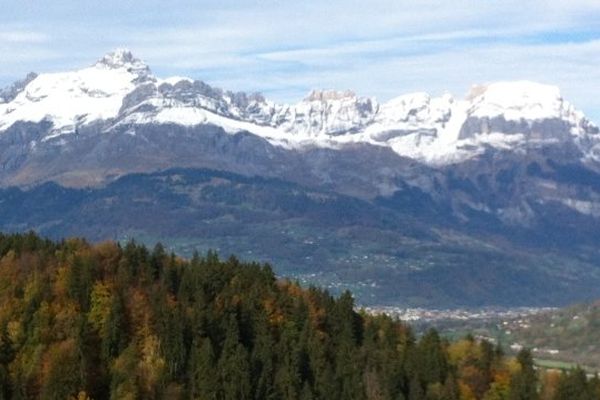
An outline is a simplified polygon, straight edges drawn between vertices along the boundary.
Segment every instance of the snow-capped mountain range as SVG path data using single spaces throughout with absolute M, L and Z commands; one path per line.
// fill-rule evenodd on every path
M 201 81 L 178 77 L 163 79 L 155 77 L 148 66 L 129 51 L 120 49 L 108 54 L 89 67 L 77 71 L 58 73 L 30 74 L 23 80 L 0 92 L 0 132 L 5 131 L 17 123 L 30 122 L 51 124 L 39 141 L 61 141 L 89 126 L 101 126 L 104 133 L 123 128 L 129 135 L 135 135 L 137 126 L 146 124 L 194 126 L 215 125 L 230 133 L 248 132 L 265 139 L 273 145 L 288 149 L 325 148 L 334 149 L 353 144 L 367 144 L 391 149 L 399 155 L 433 166 L 443 166 L 467 160 L 483 153 L 486 148 L 515 149 L 565 142 L 575 145 L 580 151 L 584 160 L 600 161 L 600 134 L 598 128 L 561 96 L 558 88 L 528 81 L 502 82 L 474 86 L 463 100 L 446 94 L 436 98 L 424 93 L 406 94 L 381 104 L 374 98 L 360 97 L 350 91 L 313 91 L 302 101 L 294 105 L 277 104 L 258 94 L 234 93 L 214 88 Z
M 222 170 L 245 175 L 273 177 L 312 187 L 370 200 L 400 195 L 417 196 L 422 192 L 460 218 L 470 218 L 465 210 L 488 213 L 509 224 L 529 224 L 537 218 L 536 205 L 558 204 L 580 214 L 600 217 L 600 192 L 593 183 L 600 178 L 600 130 L 560 95 L 556 87 L 525 81 L 491 83 L 472 87 L 465 99 L 457 99 L 447 93 L 436 98 L 424 93 L 405 94 L 380 104 L 375 98 L 361 97 L 350 91 L 316 90 L 295 105 L 277 104 L 258 94 L 225 91 L 186 77 L 156 78 L 146 64 L 124 49 L 107 54 L 89 67 L 73 72 L 32 74 L 0 92 L 0 186 L 28 186 L 50 181 L 73 187 L 99 186 L 130 173 L 151 172 L 180 167 Z

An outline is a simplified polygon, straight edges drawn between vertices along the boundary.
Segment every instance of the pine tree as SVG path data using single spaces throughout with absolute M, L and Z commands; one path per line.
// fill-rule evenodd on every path
M 81 316 L 78 322 L 78 327 L 77 336 L 75 342 L 75 354 L 79 360 L 79 377 L 86 392 L 92 395 L 96 398 L 108 397 L 107 388 L 109 383 L 106 378 L 107 373 L 101 360 L 101 355 L 97 350 L 100 344 L 100 339 L 92 330 L 86 318 Z
M 289 322 L 284 326 L 277 352 L 279 356 L 280 366 L 276 371 L 275 383 L 279 398 L 289 400 L 297 400 L 302 388 L 302 381 L 300 371 L 300 364 L 301 358 L 300 353 L 300 349 L 297 338 L 298 332 L 296 331 L 295 324 Z
M 509 400 L 535 400 L 538 398 L 537 385 L 537 376 L 534 367 L 533 358 L 531 352 L 526 349 L 522 349 L 517 356 L 517 360 L 520 366 L 520 370 L 512 376 L 509 391 Z
M 594 388 L 588 383 L 585 371 L 578 367 L 571 371 L 563 373 L 559 381 L 554 400 L 598 400 L 597 393 L 594 393 Z
M 190 359 L 190 398 L 202 400 L 214 400 L 218 399 L 218 376 L 216 368 L 217 367 L 215 357 L 213 346 L 210 338 L 204 338 L 198 343 L 195 342 L 192 347 L 193 354 Z
M 410 382 L 408 400 L 425 400 L 426 398 L 425 393 L 421 384 L 417 376 L 413 376 Z
M 117 356 L 127 347 L 128 339 L 128 329 L 125 312 L 125 308 L 121 296 L 118 294 L 113 297 L 109 314 L 106 322 L 105 335 L 102 339 L 102 353 L 105 360 L 109 360 Z
M 255 379 L 254 400 L 274 400 L 276 396 L 274 385 L 275 368 L 274 364 L 275 353 L 274 355 L 275 342 L 269 330 L 268 323 L 263 315 L 257 322 L 256 334 L 251 358 L 252 368 L 252 375 Z
M 307 345 L 307 353 L 313 379 L 313 392 L 316 398 L 321 399 L 325 399 L 337 393 L 337 388 L 335 384 L 334 368 L 329 356 L 330 343 L 328 338 L 320 334 L 320 332 L 311 329 L 305 334 L 308 336 Z
M 68 282 L 68 290 L 70 297 L 74 299 L 79 305 L 82 311 L 88 311 L 90 306 L 90 296 L 93 284 L 93 268 L 91 260 L 83 259 L 80 257 L 76 257 L 73 262 L 70 271 Z
M 304 382 L 300 398 L 300 400 L 314 400 L 315 398 L 311 388 L 308 382 Z
M 5 365 L 0 365 L 0 400 L 8 400 L 12 398 L 12 384 L 10 375 L 8 369 Z
M 15 356 L 15 350 L 13 346 L 13 343 L 9 336 L 7 326 L 3 325 L 0 331 L 0 364 L 4 365 L 6 366 L 12 362 Z
M 226 335 L 218 364 L 220 379 L 221 395 L 223 400 L 247 400 L 251 399 L 251 383 L 250 368 L 248 352 L 240 341 L 239 327 L 235 315 L 231 315 L 226 330 Z
M 447 361 L 439 335 L 436 330 L 431 329 L 422 338 L 417 347 L 418 361 L 419 367 L 418 372 L 420 377 L 426 384 L 435 383 L 444 383 L 447 376 Z
M 155 246 L 150 256 L 150 260 L 149 264 L 150 270 L 150 275 L 153 280 L 157 280 L 160 276 L 163 271 L 164 267 L 164 260 L 166 257 L 166 253 L 163 245 L 159 241 Z

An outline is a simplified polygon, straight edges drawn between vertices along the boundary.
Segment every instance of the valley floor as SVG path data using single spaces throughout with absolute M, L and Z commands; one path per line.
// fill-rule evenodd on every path
M 409 322 L 416 332 L 422 334 L 433 328 L 438 329 L 443 336 L 456 340 L 468 335 L 500 345 L 509 353 L 515 354 L 524 348 L 530 349 L 538 366 L 543 369 L 569 370 L 581 365 L 590 374 L 600 371 L 600 350 L 595 343 L 597 336 L 596 328 L 600 322 L 595 313 L 598 305 L 578 305 L 565 308 L 543 307 L 521 307 L 509 308 L 493 307 L 444 309 L 406 308 L 390 306 L 378 306 L 365 307 L 365 311 L 371 314 L 385 314 L 397 319 Z

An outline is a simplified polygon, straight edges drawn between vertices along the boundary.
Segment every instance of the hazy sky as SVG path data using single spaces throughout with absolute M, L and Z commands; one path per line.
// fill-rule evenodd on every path
M 32 71 L 44 72 L 79 68 L 90 64 L 115 47 L 125 47 L 147 62 L 157 76 L 185 75 L 231 90 L 261 91 L 276 101 L 297 102 L 312 88 L 352 89 L 361 95 L 376 96 L 380 101 L 415 90 L 438 95 L 448 91 L 461 98 L 472 84 L 501 80 L 527 79 L 560 86 L 563 96 L 600 124 L 600 0 L 517 0 L 363 1 L 190 1 L 66 0 L 62 1 L 0 0 L 0 86 L 4 86 Z

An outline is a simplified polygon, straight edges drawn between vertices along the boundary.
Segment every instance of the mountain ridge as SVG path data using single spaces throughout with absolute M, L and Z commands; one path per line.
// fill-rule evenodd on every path
M 106 55 L 90 67 L 71 72 L 43 74 L 24 81 L 0 107 L 0 130 L 6 130 L 19 121 L 41 122 L 48 119 L 54 126 L 41 140 L 49 140 L 78 132 L 81 127 L 102 123 L 106 132 L 122 125 L 131 126 L 130 134 L 134 134 L 136 125 L 151 123 L 158 124 L 174 123 L 190 127 L 211 124 L 221 127 L 229 133 L 247 131 L 265 139 L 274 145 L 288 148 L 325 147 L 336 148 L 358 143 L 387 147 L 400 155 L 428 165 L 441 166 L 457 163 L 478 156 L 489 146 L 497 148 L 518 148 L 556 142 L 572 142 L 581 150 L 583 159 L 598 160 L 600 149 L 600 134 L 597 127 L 562 97 L 558 88 L 527 81 L 503 82 L 474 86 L 463 101 L 448 94 L 435 98 L 425 93 L 406 94 L 380 104 L 375 98 L 361 97 L 350 91 L 314 90 L 303 100 L 295 105 L 277 104 L 256 93 L 232 92 L 222 90 L 189 78 L 156 78 L 146 64 L 127 50 L 120 49 Z

